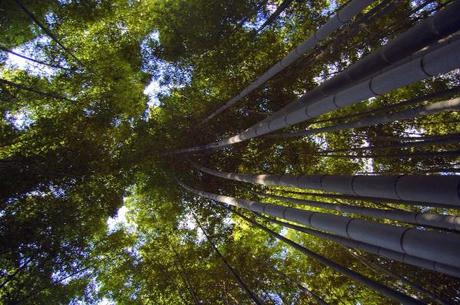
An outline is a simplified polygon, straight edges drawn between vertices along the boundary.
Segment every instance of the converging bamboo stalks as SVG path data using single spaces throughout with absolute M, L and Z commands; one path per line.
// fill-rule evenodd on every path
M 273 237 L 284 242 L 305 255 L 314 259 L 340 273 L 362 284 L 367 286 L 375 291 L 380 293 L 385 296 L 404 304 L 425 304 L 411 297 L 399 292 L 379 283 L 356 272 L 342 266 L 325 257 L 318 254 L 285 237 L 262 225 L 233 209 L 228 209 L 259 229 L 261 229 Z
M 337 29 L 349 21 L 357 14 L 374 1 L 372 0 L 353 0 L 336 14 L 325 24 L 316 31 L 313 36 L 312 36 L 306 40 L 287 55 L 280 61 L 274 65 L 267 71 L 259 77 L 237 95 L 208 116 L 206 118 L 202 123 L 203 124 L 233 105 L 253 91 L 274 76 L 293 63 L 304 54 L 313 49 L 318 42 L 324 39 Z
M 455 2 L 445 9 L 404 33 L 386 46 L 364 58 L 348 69 L 314 90 L 316 93 L 308 93 L 293 104 L 238 134 L 210 144 L 177 150 L 173 153 L 182 153 L 191 152 L 222 147 L 245 141 L 319 116 L 325 113 L 351 105 L 375 96 L 384 94 L 393 90 L 427 78 L 448 72 L 460 66 L 460 57 L 458 53 L 460 46 L 460 40 L 447 41 L 431 49 L 409 56 L 414 52 L 460 29 L 460 17 L 457 13 L 460 7 L 460 2 Z M 335 82 L 342 85 L 331 85 Z
M 100 303 L 157 305 L 258 305 L 355 304 L 460 305 L 460 0 L 333 0 L 329 1 L 257 0 L 221 1 L 197 0 L 87 1 L 57 0 L 0 0 L 0 273 L 0 304 L 16 305 Z
M 360 196 L 378 198 L 385 198 L 407 202 L 418 202 L 423 205 L 442 204 L 454 208 L 460 209 L 460 196 L 458 192 L 458 188 L 460 184 L 460 176 L 452 175 L 357 175 L 318 175 L 302 176 L 272 175 L 268 174 L 260 175 L 242 174 L 222 172 L 204 167 L 197 164 L 193 164 L 195 168 L 208 174 L 222 178 L 267 186 L 283 186 L 318 190 L 341 193 L 347 195 Z
M 327 81 L 301 97 L 299 100 L 290 104 L 267 119 L 269 121 L 274 120 L 282 116 L 301 108 L 305 105 L 314 103 L 319 98 L 323 98 L 336 93 L 340 90 L 352 85 L 352 82 L 359 81 L 403 59 L 426 46 L 446 36 L 456 32 L 460 26 L 460 19 L 456 12 L 460 9 L 460 5 L 454 3 L 444 10 L 440 11 L 433 16 L 424 20 L 410 29 L 400 35 L 386 45 L 362 59 L 348 68 L 342 73 Z
M 457 234 L 432 231 L 425 231 L 414 228 L 399 227 L 390 225 L 372 222 L 361 219 L 304 210 L 289 207 L 263 203 L 200 191 L 180 183 L 181 186 L 187 190 L 203 197 L 234 206 L 246 209 L 255 212 L 261 213 L 291 221 L 328 232 L 346 238 L 380 247 L 403 254 L 407 254 L 413 256 L 451 266 L 456 268 L 460 268 L 460 262 L 457 251 L 460 246 L 460 238 Z
M 366 127 L 389 123 L 397 121 L 410 120 L 420 116 L 424 116 L 448 111 L 456 111 L 460 110 L 460 96 L 446 101 L 437 102 L 432 104 L 421 106 L 403 111 L 387 114 L 389 113 L 373 116 L 368 116 L 356 121 L 352 122 L 319 128 L 306 130 L 295 132 L 271 135 L 271 137 L 280 138 L 286 138 L 304 136 L 320 133 L 327 132 L 337 131 L 346 129 Z
M 254 212 L 258 216 L 263 218 L 273 223 L 281 225 L 288 228 L 327 240 L 332 241 L 348 248 L 362 250 L 366 252 L 404 263 L 424 269 L 441 273 L 460 278 L 460 268 L 458 268 L 430 260 L 428 260 L 394 251 L 384 248 L 366 243 L 346 238 L 336 235 L 304 227 L 283 221 Z
M 413 224 L 437 228 L 460 231 L 460 216 L 450 215 L 445 215 L 426 213 L 418 213 L 394 210 L 386 210 L 346 204 L 332 204 L 334 203 L 298 199 L 262 193 L 256 193 L 260 196 L 301 205 L 313 207 L 318 207 L 323 209 L 339 211 L 339 212 L 346 213 L 356 214 L 383 219 L 388 219 Z

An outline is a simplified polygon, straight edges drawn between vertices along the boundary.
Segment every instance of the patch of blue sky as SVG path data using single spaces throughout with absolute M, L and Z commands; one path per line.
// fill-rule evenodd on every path
M 51 276 L 54 282 L 59 283 L 65 285 L 71 282 L 72 281 L 80 279 L 86 276 L 91 273 L 91 269 L 85 269 L 85 267 L 81 265 L 80 270 L 79 270 L 68 272 L 64 270 L 59 270 L 52 273 Z
M 242 26 L 244 29 L 255 30 L 259 29 L 266 21 L 268 18 L 268 16 L 264 15 L 265 14 L 259 12 L 254 20 L 250 20 L 250 19 L 242 24 Z
M 194 218 L 192 212 L 187 212 L 184 217 L 179 221 L 178 226 L 179 229 L 184 230 L 196 231 L 196 238 L 195 243 L 200 244 L 206 240 L 206 236 L 204 234 L 201 229 L 199 229 L 198 225 Z
M 115 217 L 109 217 L 106 223 L 107 224 L 108 232 L 111 233 L 119 229 L 125 229 L 129 232 L 131 232 L 131 233 L 136 231 L 136 227 L 133 223 L 129 222 L 127 217 L 128 209 L 124 204 L 121 208 L 119 208 Z
M 359 172 L 359 174 L 373 174 L 374 172 L 374 159 L 372 158 L 362 159 L 358 158 L 354 158 L 353 161 L 362 165 L 362 171 Z M 370 143 L 366 140 L 368 139 L 364 139 L 364 141 L 360 144 L 360 148 L 362 148 L 369 147 Z
M 56 0 L 60 3 L 59 4 L 63 5 L 67 5 L 72 3 L 74 1 L 72 0 Z
M 319 148 L 323 150 L 327 150 L 329 147 L 325 136 L 323 135 L 315 134 L 317 135 L 312 135 L 306 136 L 306 138 L 311 140 L 316 144 L 317 144 Z
M 144 94 L 148 96 L 148 101 L 147 103 L 149 107 L 156 107 L 160 105 L 159 94 L 164 90 L 161 86 L 159 80 L 153 79 L 152 80 L 145 88 L 143 92 Z
M 45 16 L 46 24 L 50 27 L 48 28 L 52 29 L 56 26 L 58 19 L 57 15 L 53 12 L 48 12 Z
M 284 304 L 279 294 L 271 292 L 266 292 L 268 293 L 264 293 L 264 298 L 268 301 L 275 304 L 276 305 L 280 305 Z
M 140 46 L 143 57 L 142 71 L 151 74 L 152 78 L 149 84 L 145 87 L 144 92 L 148 97 L 148 106 L 153 108 L 161 105 L 160 97 L 169 95 L 172 90 L 176 88 L 180 88 L 185 86 L 191 82 L 191 71 L 160 59 L 153 55 L 153 49 L 160 44 L 159 31 L 153 31 L 145 37 Z
M 322 10 L 321 15 L 326 16 L 327 16 L 335 12 L 339 6 L 338 3 L 334 0 L 330 0 L 329 3 L 329 4 L 326 8 Z
M 313 78 L 314 81 L 319 85 L 320 85 L 331 78 L 337 73 L 340 71 L 338 65 L 335 63 L 331 63 L 333 64 L 327 64 L 325 68 L 320 71 L 318 75 Z
M 5 115 L 5 119 L 17 129 L 20 130 L 24 130 L 31 126 L 32 125 L 34 121 L 31 116 L 31 112 L 26 108 L 22 108 L 17 111 L 12 112 L 8 111 L 7 111 Z
M 134 222 L 130 221 L 127 215 L 129 211 L 128 207 L 124 204 L 121 208 L 119 208 L 115 217 L 109 217 L 106 222 L 108 233 L 110 234 L 118 230 L 123 230 L 130 234 L 138 234 L 137 226 Z M 137 238 L 136 243 L 131 246 L 125 248 L 125 250 L 130 256 L 135 258 L 139 261 L 141 258 L 140 249 L 145 243 L 145 238 Z M 125 203 L 127 198 L 124 198 Z
M 97 303 L 92 302 L 88 303 L 83 299 L 74 299 L 68 304 L 79 305 L 116 305 L 117 303 L 107 297 L 104 296 L 98 300 Z M 102 285 L 98 282 L 97 277 L 93 277 L 89 286 L 86 287 L 87 290 L 90 286 L 91 294 L 94 295 L 98 295 L 100 292 L 101 286 Z
M 100 301 L 99 301 L 97 305 L 115 305 L 115 302 L 106 298 L 104 298 Z
M 56 198 L 64 197 L 66 194 L 66 190 L 56 185 L 51 185 L 50 184 L 49 189 L 52 195 Z
M 422 12 L 430 11 L 438 6 L 438 5 L 439 4 L 434 1 L 430 3 L 425 4 L 426 1 L 422 0 L 411 0 L 409 4 L 413 10 L 421 5 L 423 6 L 420 11 L 419 13 Z
M 289 252 L 288 248 L 284 246 L 285 245 L 281 243 L 277 243 L 280 245 L 280 251 L 275 252 L 272 257 L 275 259 L 278 259 L 284 261 L 287 257 L 289 253 Z M 285 237 L 287 237 L 287 232 L 283 233 L 285 234 L 280 234 L 283 235 Z
M 52 78 L 58 73 L 60 69 L 54 68 L 41 64 L 37 63 L 15 55 L 8 52 L 8 56 L 5 62 L 4 69 L 8 69 L 12 70 L 17 69 L 27 71 L 30 75 L 42 77 L 46 78 L 50 80 Z M 47 59 L 42 49 L 44 45 L 45 46 L 50 44 L 50 39 L 46 36 L 38 36 L 38 37 L 13 49 L 14 52 L 34 59 L 40 61 L 46 62 Z M 67 67 L 64 62 L 60 64 Z

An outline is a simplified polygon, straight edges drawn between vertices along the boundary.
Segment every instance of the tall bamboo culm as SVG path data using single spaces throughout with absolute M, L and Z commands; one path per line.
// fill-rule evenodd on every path
M 419 213 L 396 210 L 370 208 L 347 204 L 337 204 L 326 202 L 298 199 L 289 197 L 260 193 L 256 193 L 261 196 L 295 204 L 313 207 L 318 207 L 323 209 L 339 211 L 338 212 L 355 214 L 377 218 L 393 220 L 413 224 L 437 228 L 460 231 L 460 216 L 435 214 L 431 213 Z
M 409 56 L 414 52 L 443 37 L 460 29 L 460 15 L 456 12 L 460 11 L 460 4 L 457 0 L 446 9 L 429 18 L 400 36 L 386 46 L 358 62 L 359 66 L 355 71 L 359 81 L 347 82 L 348 86 L 336 91 L 323 90 L 320 85 L 314 98 L 304 99 L 289 106 L 289 111 L 284 109 L 238 134 L 211 144 L 176 150 L 172 153 L 181 153 L 192 152 L 209 149 L 214 149 L 245 141 L 319 116 L 325 113 L 351 105 L 375 96 L 384 94 L 393 90 L 430 77 L 445 73 L 460 67 L 460 56 L 458 51 L 460 44 L 458 39 L 449 40 L 425 51 Z M 352 78 L 348 70 L 341 73 L 336 78 L 343 82 Z M 364 79 L 360 76 L 363 68 L 378 67 L 376 71 L 368 72 L 369 76 Z M 389 54 L 398 58 L 392 61 Z M 402 54 L 406 57 L 399 58 L 398 54 Z M 384 68 L 383 72 L 375 73 Z M 437 33 L 444 33 L 439 37 Z M 329 95 L 324 96 L 325 92 Z
M 460 184 L 460 176 L 456 175 L 318 175 L 300 176 L 278 175 L 265 174 L 259 175 L 243 174 L 223 172 L 204 167 L 194 163 L 194 167 L 205 173 L 218 177 L 232 180 L 268 186 L 280 186 L 319 190 L 333 192 L 348 195 L 397 200 L 401 200 L 405 202 L 412 202 L 415 204 L 433 206 L 440 204 L 451 208 L 460 209 L 460 195 L 458 191 Z
M 292 208 L 288 207 L 235 198 L 201 191 L 180 183 L 182 187 L 189 191 L 206 198 L 237 207 L 243 208 L 254 212 L 261 213 L 287 220 L 331 233 L 346 238 L 380 247 L 397 252 L 433 261 L 460 269 L 460 261 L 458 258 L 458 249 L 460 249 L 460 238 L 457 234 L 433 231 L 425 231 L 414 228 L 408 228 L 372 222 L 361 219 L 347 217 Z
M 387 297 L 406 305 L 413 304 L 425 304 L 411 297 L 390 288 L 375 281 L 347 268 L 340 265 L 331 260 L 312 251 L 302 246 L 264 226 L 247 217 L 233 209 L 228 209 L 230 210 L 257 228 L 261 229 L 273 237 L 285 243 L 311 258 L 316 260 L 330 268 L 358 282 Z
M 353 0 L 333 16 L 310 37 L 298 46 L 263 74 L 250 84 L 238 94 L 205 118 L 202 122 L 203 124 L 230 107 L 252 92 L 305 54 L 311 50 L 321 41 L 328 37 L 333 32 L 343 25 L 347 23 L 355 16 L 374 1 L 372 0 Z

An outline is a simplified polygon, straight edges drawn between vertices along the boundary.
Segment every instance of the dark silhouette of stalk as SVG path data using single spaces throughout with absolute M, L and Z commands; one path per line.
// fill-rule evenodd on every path
M 72 71 L 72 69 L 53 64 L 48 63 L 38 60 L 31 58 L 8 49 L 2 46 L 0 46 L 0 50 L 9 53 L 13 55 L 24 59 L 29 61 L 37 63 L 43 65 L 53 68 L 60 69 L 68 71 Z
M 15 0 L 15 1 L 20 8 L 26 13 L 33 22 L 45 32 L 47 36 L 48 36 L 54 41 L 69 55 L 74 59 L 82 66 L 84 67 L 84 65 L 68 48 L 64 46 L 56 36 L 41 22 L 40 22 L 34 14 L 19 0 Z
M 245 291 L 255 304 L 259 305 L 263 305 L 264 303 L 247 285 L 243 280 L 236 270 L 231 266 L 212 241 L 211 239 L 201 224 L 193 211 L 191 211 L 194 218 L 197 224 L 207 239 L 210 244 L 212 248 L 222 260 L 227 268 L 232 274 L 235 278 L 242 289 Z
M 177 263 L 176 265 L 179 266 L 180 271 L 179 274 L 185 284 L 186 287 L 192 297 L 193 301 L 194 301 L 195 305 L 201 305 L 200 299 L 195 291 L 192 286 L 185 270 L 185 267 L 179 255 L 172 245 L 168 242 L 170 247 L 175 256 Z
M 33 88 L 20 84 L 3 79 L 0 79 L 0 84 L 4 84 L 15 88 L 21 90 L 32 92 L 41 96 L 49 97 L 55 99 L 64 100 L 68 101 L 73 102 L 72 100 L 61 95 L 55 93 L 49 92 L 44 92 L 37 89 Z
M 0 289 L 1 289 L 7 285 L 5 284 L 7 284 L 14 279 L 17 274 L 18 274 L 23 270 L 31 263 L 32 259 L 30 256 L 21 266 L 20 266 L 17 268 L 16 269 L 13 273 L 9 274 L 6 275 L 6 279 L 1 283 L 0 284 Z
M 294 0 L 284 0 L 278 7 L 260 27 L 256 30 L 256 34 L 260 32 L 266 27 L 273 23 L 279 16 L 293 1 Z

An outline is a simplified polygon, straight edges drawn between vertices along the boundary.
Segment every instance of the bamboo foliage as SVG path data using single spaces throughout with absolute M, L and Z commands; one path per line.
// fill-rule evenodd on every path
M 414 282 L 409 280 L 403 276 L 398 275 L 392 272 L 384 267 L 380 266 L 378 263 L 374 263 L 366 259 L 362 256 L 354 252 L 352 249 L 348 248 L 348 252 L 354 257 L 358 260 L 364 265 L 375 271 L 377 273 L 381 273 L 400 282 L 405 285 L 409 286 L 414 290 L 424 295 L 427 295 L 430 299 L 439 304 L 444 305 L 448 305 L 448 303 L 426 289 Z
M 40 22 L 34 14 L 19 0 L 15 0 L 16 4 L 25 12 L 33 22 L 45 32 L 47 36 L 51 38 L 54 41 L 71 57 L 79 64 L 82 66 L 84 66 L 82 62 L 65 46 L 62 43 L 42 22 Z
M 72 69 L 55 64 L 49 63 L 32 58 L 29 57 L 18 53 L 8 49 L 5 47 L 1 45 L 0 46 L 0 50 L 11 54 L 17 57 L 24 59 L 28 61 L 34 62 L 41 65 L 47 66 L 52 68 L 65 70 L 68 71 L 72 71 Z
M 234 277 L 240 286 L 247 294 L 250 299 L 257 305 L 261 305 L 264 303 L 255 292 L 253 292 L 243 280 L 238 272 L 231 266 L 227 260 L 223 255 L 218 249 L 204 228 L 199 221 L 196 215 L 192 212 L 193 217 L 201 230 L 210 244 L 212 249 L 213 249 L 222 260 L 224 263 L 226 267 L 231 273 Z

